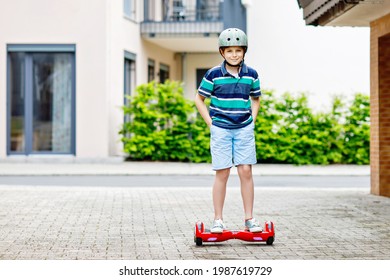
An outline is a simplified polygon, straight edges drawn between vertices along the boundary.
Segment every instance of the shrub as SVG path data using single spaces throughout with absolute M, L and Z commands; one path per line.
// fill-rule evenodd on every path
M 358 93 L 355 97 L 352 103 L 347 112 L 346 118 L 346 122 L 344 126 L 345 134 L 343 144 L 344 142 L 343 154 L 345 158 L 345 163 L 365 164 L 369 164 L 370 142 L 370 109 L 369 96 Z
M 194 112 L 194 104 L 183 97 L 183 88 L 178 82 L 168 81 L 163 84 L 153 82 L 137 87 L 137 94 L 133 96 L 129 97 L 129 106 L 123 107 L 124 113 L 129 116 L 130 122 L 124 124 L 120 132 L 123 136 L 122 141 L 124 144 L 124 151 L 129 155 L 129 159 L 140 160 L 175 160 L 188 161 L 192 145 L 189 136 L 191 134 L 192 126 L 188 116 Z
M 347 163 L 352 164 L 369 164 L 369 97 L 362 94 L 356 94 L 351 105 L 346 109 L 346 105 L 341 98 L 334 98 L 331 111 L 314 113 L 308 105 L 308 101 L 305 94 L 294 95 L 286 92 L 281 98 L 276 98 L 272 91 L 263 91 L 260 110 L 255 125 L 257 156 L 259 162 L 268 163 L 317 164 Z M 136 96 L 129 97 L 129 106 L 122 107 L 130 122 L 125 122 L 120 132 L 125 151 L 131 160 L 187 161 L 194 162 L 210 162 L 210 130 L 197 112 L 193 101 L 188 100 L 183 97 L 183 90 L 180 83 L 172 81 L 168 81 L 163 84 L 153 82 L 138 87 Z

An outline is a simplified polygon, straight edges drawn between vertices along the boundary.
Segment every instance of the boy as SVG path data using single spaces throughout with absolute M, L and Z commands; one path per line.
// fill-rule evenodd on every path
M 235 28 L 229 28 L 220 33 L 219 40 L 219 51 L 224 59 L 222 64 L 211 69 L 204 76 L 195 98 L 195 103 L 200 114 L 210 129 L 211 138 L 210 145 L 212 160 L 212 166 L 216 173 L 213 188 L 214 221 L 210 229 L 211 233 L 222 233 L 225 228 L 222 215 L 226 191 L 226 186 L 230 172 L 230 168 L 235 164 L 240 180 L 242 197 L 245 215 L 245 228 L 251 232 L 261 232 L 262 228 L 257 221 L 253 218 L 254 186 L 252 174 L 252 165 L 256 163 L 256 156 L 254 132 L 254 127 L 260 104 L 260 84 L 257 72 L 244 63 L 244 57 L 248 47 L 246 34 L 242 30 Z M 211 98 L 209 112 L 204 102 L 205 98 Z

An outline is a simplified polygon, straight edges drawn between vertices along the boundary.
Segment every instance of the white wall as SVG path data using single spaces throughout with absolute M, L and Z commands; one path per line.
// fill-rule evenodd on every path
M 222 63 L 223 59 L 218 52 L 214 53 L 190 53 L 186 55 L 185 69 L 184 88 L 185 97 L 193 100 L 198 87 L 199 86 L 196 81 L 196 70 L 200 68 L 205 68 L 209 69 L 213 67 Z
M 105 94 L 106 86 L 105 72 L 107 68 L 107 62 L 105 58 L 107 46 L 106 41 L 106 0 L 92 0 L 86 1 L 72 0 L 62 1 L 40 0 L 29 1 L 25 0 L 13 0 L 1 5 L 0 14 L 0 24 L 1 28 L 0 39 L 1 50 L 0 55 L 0 85 L 0 137 L 0 157 L 6 156 L 6 62 L 6 44 L 76 44 L 76 155 L 80 157 L 103 157 L 108 155 L 108 140 L 101 131 L 107 131 L 108 124 Z
M 118 133 L 123 121 L 123 114 L 121 108 L 123 104 L 124 91 L 124 50 L 136 54 L 136 85 L 147 83 L 147 63 L 149 58 L 155 60 L 156 79 L 158 79 L 159 64 L 163 63 L 170 66 L 170 79 L 179 80 L 185 72 L 185 96 L 192 99 L 198 86 L 196 82 L 196 68 L 210 68 L 222 62 L 218 53 L 212 54 L 186 54 L 185 69 L 181 68 L 181 56 L 144 40 L 140 36 L 139 23 L 143 18 L 143 0 L 137 0 L 137 17 L 134 22 L 123 16 L 123 0 L 66 0 L 61 1 L 39 0 L 32 1 L 26 0 L 12 0 L 1 6 L 0 13 L 0 86 L 0 117 L 0 157 L 6 157 L 6 61 L 7 57 L 6 44 L 76 44 L 76 156 L 80 158 L 96 158 L 121 155 L 123 146 Z
M 354 92 L 361 92 L 369 94 L 369 28 L 347 27 L 320 27 L 306 26 L 300 9 L 296 1 L 276 0 L 257 0 L 251 1 L 252 5 L 248 9 L 248 23 L 247 30 L 249 42 L 249 47 L 247 57 L 248 65 L 252 66 L 257 69 L 261 78 L 261 84 L 263 88 L 274 89 L 277 93 L 292 92 L 304 92 L 308 93 L 310 103 L 313 108 L 322 109 L 330 106 L 333 95 L 345 95 L 348 99 Z
M 137 1 L 137 7 L 136 21 L 130 20 L 123 15 L 123 1 L 119 0 L 111 1 L 107 0 L 108 5 L 107 10 L 107 67 L 106 71 L 107 79 L 107 95 L 105 100 L 106 108 L 109 111 L 107 119 L 109 123 L 108 129 L 104 131 L 104 136 L 108 138 L 109 156 L 123 155 L 123 143 L 120 141 L 121 135 L 117 134 L 121 128 L 124 119 L 122 109 L 124 97 L 124 52 L 127 51 L 136 55 L 136 85 L 147 83 L 148 63 L 148 58 L 155 60 L 156 76 L 158 80 L 159 62 L 170 65 L 170 71 L 171 79 L 178 79 L 176 66 L 177 62 L 174 57 L 174 53 L 143 40 L 140 35 L 140 27 L 139 23 L 143 18 L 143 1 Z

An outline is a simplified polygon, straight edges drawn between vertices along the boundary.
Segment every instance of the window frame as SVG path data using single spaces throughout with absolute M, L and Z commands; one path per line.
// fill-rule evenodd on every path
M 137 7 L 136 2 L 138 1 L 134 0 L 123 0 L 123 14 L 125 18 L 130 20 L 132 21 L 136 21 L 137 19 L 137 13 L 136 9 Z
M 127 51 L 126 50 L 124 54 L 123 67 L 124 70 L 123 75 L 124 81 L 124 85 L 123 92 L 124 90 L 123 102 L 123 106 L 127 106 L 129 105 L 127 95 L 132 96 L 135 90 L 136 80 L 136 54 Z M 123 117 L 123 123 L 130 122 L 131 120 L 128 115 L 124 114 Z M 125 136 L 129 138 L 130 138 L 131 134 L 129 134 Z M 130 71 L 126 71 L 128 70 L 128 66 L 130 67 Z
M 149 58 L 148 61 L 147 66 L 148 64 L 147 72 L 148 70 L 147 75 L 148 83 L 156 80 L 156 75 L 155 60 Z M 150 74 L 152 74 L 152 78 L 151 76 Z M 152 72 L 151 70 L 152 68 Z
M 159 81 L 160 83 L 164 83 L 165 81 L 170 79 L 170 69 L 169 65 L 164 63 L 160 63 L 159 66 Z M 168 73 L 167 77 L 164 77 L 164 81 L 163 79 L 162 81 L 161 72 L 166 72 Z

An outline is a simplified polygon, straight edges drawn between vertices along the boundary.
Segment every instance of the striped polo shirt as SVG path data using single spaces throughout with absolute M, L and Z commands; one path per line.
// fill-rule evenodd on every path
M 198 91 L 199 94 L 207 98 L 211 98 L 209 110 L 210 116 L 212 119 L 212 124 L 219 127 L 229 129 L 235 129 L 244 127 L 248 125 L 253 121 L 252 114 L 250 97 L 258 97 L 261 95 L 260 84 L 257 71 L 245 64 L 242 65 L 239 75 L 235 77 L 226 70 L 225 63 L 224 61 L 223 63 L 207 71 L 200 84 Z

